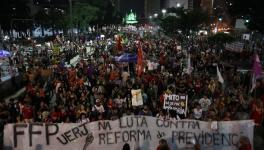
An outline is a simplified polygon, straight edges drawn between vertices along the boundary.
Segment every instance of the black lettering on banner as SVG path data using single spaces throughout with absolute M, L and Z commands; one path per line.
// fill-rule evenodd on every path
M 184 131 L 180 131 L 179 133 L 179 137 L 178 138 L 180 144 L 182 140 L 183 143 L 185 143 L 185 132 Z
M 194 121 L 196 122 L 193 122 L 193 129 L 200 129 L 200 123 L 198 121 Z
M 110 136 L 114 133 L 112 132 L 108 132 L 106 133 L 107 139 L 107 144 L 114 144 L 114 142 L 112 141 L 115 141 L 110 139 L 113 139 L 111 137 L 113 136 Z
M 71 133 L 70 135 L 71 131 L 71 130 L 68 131 L 64 133 L 64 134 L 66 138 L 67 138 L 70 143 L 72 141 L 76 138 L 71 138 Z
M 212 142 L 213 141 L 212 136 L 210 133 L 205 133 L 205 144 L 210 145 Z
M 118 139 L 120 139 L 120 136 L 121 132 L 119 131 L 117 132 L 115 132 L 115 144 L 119 143 L 118 142 Z
M 98 127 L 100 131 L 102 127 L 103 130 L 107 130 L 107 129 L 111 130 L 112 129 L 110 124 L 109 121 L 99 121 L 98 123 Z
M 14 139 L 14 147 L 17 147 L 17 136 L 20 135 L 24 135 L 24 131 L 17 131 L 17 128 L 26 128 L 27 126 L 27 124 L 15 124 L 13 125 L 13 129 L 14 137 L 13 135 Z
M 137 142 L 136 135 L 137 134 L 135 130 L 131 130 L 130 133 L 130 140 L 131 142 L 133 138 L 135 142 L 136 140 Z
M 172 131 L 172 139 L 171 137 L 172 141 L 170 142 L 174 143 L 174 142 L 178 136 L 178 132 L 174 131 Z
M 33 134 L 41 134 L 41 131 L 33 131 L 33 127 L 36 126 L 43 126 L 43 124 L 41 123 L 33 123 L 29 124 L 29 129 L 28 127 L 29 131 L 29 144 L 30 148 L 32 145 L 32 138 Z
M 82 137 L 82 133 L 81 135 L 80 131 L 78 127 L 76 127 L 72 129 L 72 132 L 75 137 L 76 138 Z M 78 136 L 79 134 L 79 137 Z
M 56 135 L 59 131 L 59 128 L 57 124 L 46 124 L 45 127 L 46 132 L 45 130 L 46 134 L 46 142 L 48 146 L 50 144 L 49 140 L 50 142 L 50 136 Z M 50 131 L 49 127 L 53 127 L 51 126 L 55 127 L 55 131 L 53 132 Z
M 157 137 L 160 139 L 163 138 L 166 134 L 164 132 L 158 131 Z
M 144 137 L 144 141 L 146 136 L 145 134 L 145 130 L 140 131 L 139 129 L 138 132 L 138 140 L 140 140 L 140 136 L 143 136 Z
M 66 145 L 68 143 L 67 136 L 66 138 L 64 134 L 60 135 L 63 137 L 64 141 L 62 141 L 58 136 L 57 139 L 61 144 Z
M 181 125 L 182 125 L 181 128 L 184 128 L 185 126 L 186 121 L 180 121 Z
M 188 130 L 189 128 L 196 129 L 200 129 L 200 125 L 198 121 L 189 121 L 188 124 Z
M 148 125 L 145 117 L 143 116 L 142 118 L 141 127 L 146 126 L 144 127 L 148 127 Z
M 103 133 L 99 133 L 99 144 L 101 145 L 103 141 L 103 144 L 105 144 L 105 134 Z
M 156 123 L 157 127 L 162 127 L 163 125 L 163 123 L 162 125 L 163 121 L 159 119 L 156 119 Z
M 220 140 L 219 137 L 220 136 L 219 133 L 213 133 L 213 144 L 216 145 L 220 145 L 219 140 Z
M 222 134 L 222 145 L 225 145 L 225 140 L 228 146 L 229 145 L 230 146 L 231 145 L 230 136 L 229 134 L 227 138 L 227 135 L 226 134 Z
M 85 125 L 89 122 L 87 122 L 85 123 L 80 125 L 79 127 L 83 127 L 83 128 L 85 132 L 81 131 L 81 134 L 84 136 L 88 134 L 88 130 Z
M 170 128 L 172 128 L 172 124 L 175 128 L 178 128 L 178 121 L 176 122 L 171 121 L 170 124 Z
M 166 128 L 168 128 L 170 124 L 170 120 L 164 120 L 163 122 L 163 126 Z
M 193 133 L 191 132 L 186 132 L 186 144 L 191 144 L 192 140 L 191 142 L 192 138 Z
M 127 127 L 123 125 L 122 120 L 120 117 L 119 122 L 119 126 L 122 130 L 122 128 L 126 128 Z
M 123 142 L 128 142 L 130 137 L 129 138 L 129 134 L 128 131 L 124 131 L 122 134 L 122 138 Z
M 237 145 L 239 140 L 239 136 L 237 134 L 233 133 L 226 134 L 224 133 L 217 133 L 203 132 L 203 131 L 200 133 L 191 132 L 179 131 L 172 131 L 171 137 L 171 141 L 172 143 L 187 144 L 191 144 L 193 138 L 198 143 L 202 145 L 208 145 L 212 146 L 212 145 L 216 146 L 220 146 L 221 145 L 226 146 Z
M 204 131 L 202 131 L 202 144 L 206 143 L 205 142 Z
M 133 126 L 133 117 L 131 117 L 127 117 L 126 120 L 126 124 L 128 128 L 132 128 Z M 130 122 L 129 119 L 129 118 L 130 118 Z
M 153 139 L 151 137 L 150 131 L 148 130 L 146 135 L 145 138 L 145 139 L 149 140 Z
M 198 134 L 198 135 L 194 133 L 194 135 L 195 141 L 200 143 L 200 139 L 202 135 L 200 134 Z

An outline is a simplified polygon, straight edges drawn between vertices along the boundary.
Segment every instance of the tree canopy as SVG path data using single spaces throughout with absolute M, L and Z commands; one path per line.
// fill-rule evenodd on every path
M 208 37 L 208 41 L 210 44 L 222 47 L 227 43 L 230 43 L 234 41 L 235 39 L 231 36 L 225 33 L 219 32 L 221 33 L 218 33 L 214 35 L 212 35 Z
M 187 11 L 182 8 L 172 8 L 168 9 L 168 16 L 164 18 L 161 18 L 161 22 L 160 25 L 164 32 L 171 35 L 173 34 L 177 34 L 180 30 L 183 34 L 190 34 L 190 31 L 196 31 L 200 28 L 208 24 L 209 22 L 209 17 L 208 13 L 199 9 L 191 10 L 192 11 Z
M 16 30 L 21 31 L 23 31 L 31 27 L 33 24 L 32 22 L 24 21 L 20 21 L 18 22 L 13 20 L 24 19 L 30 19 L 31 17 L 31 11 L 29 6 L 30 0 L 1 0 L 0 11 L 0 24 L 3 30 L 6 31 L 10 30 L 12 25 Z
M 256 30 L 261 32 L 264 33 L 264 18 L 263 13 L 264 15 L 264 9 L 262 8 L 261 1 L 259 0 L 250 0 L 252 1 L 244 0 L 228 0 L 229 6 L 229 11 L 232 16 L 234 16 L 234 18 L 241 18 L 249 20 L 249 22 L 245 25 L 247 25 L 249 29 Z
M 11 26 L 18 31 L 25 31 L 32 28 L 34 26 L 40 27 L 44 29 L 60 30 L 70 28 L 70 15 L 69 0 L 51 0 L 47 1 L 35 0 L 18 0 L 2 0 L 0 7 L 0 22 L 1 28 L 5 31 L 10 31 Z M 118 23 L 122 22 L 121 21 L 121 17 L 119 13 L 111 0 L 72 0 L 72 17 L 73 25 L 83 31 L 87 26 L 96 24 L 99 25 Z M 18 21 L 13 21 L 16 19 L 22 19 Z M 36 11 L 36 13 L 32 13 L 32 11 Z M 22 20 L 26 18 L 28 20 Z M 27 21 L 31 19 L 33 21 Z

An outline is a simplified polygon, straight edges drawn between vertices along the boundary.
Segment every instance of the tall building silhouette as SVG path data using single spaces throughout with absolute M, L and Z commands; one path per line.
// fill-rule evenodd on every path
M 202 9 L 208 11 L 211 15 L 213 12 L 213 10 L 214 0 L 201 0 L 201 4 L 200 5 Z

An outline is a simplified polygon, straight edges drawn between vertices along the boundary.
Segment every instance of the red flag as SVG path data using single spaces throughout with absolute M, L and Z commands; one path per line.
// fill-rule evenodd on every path
M 141 45 L 139 45 L 137 55 L 137 75 L 140 76 L 141 76 L 141 75 L 143 71 L 143 51 Z
M 123 48 L 121 43 L 122 39 L 120 36 L 117 36 L 116 41 L 116 48 L 118 51 L 122 51 Z

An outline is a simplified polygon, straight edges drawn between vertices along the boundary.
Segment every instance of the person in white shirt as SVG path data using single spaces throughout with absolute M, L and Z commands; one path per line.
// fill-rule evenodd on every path
M 125 84 L 128 79 L 130 75 L 129 72 L 125 71 L 123 71 L 121 77 L 122 75 L 122 83 Z
M 201 105 L 203 111 L 206 111 L 204 112 L 208 111 L 208 109 L 211 104 L 211 100 L 205 95 L 204 97 L 199 100 L 199 104 Z
M 97 98 L 96 103 L 92 108 L 92 112 L 99 113 L 101 114 L 105 112 L 105 110 L 99 99 L 98 100 Z
M 77 122 L 78 123 L 83 123 L 90 122 L 89 118 L 86 117 L 86 114 L 82 113 L 80 116 L 80 117 Z

